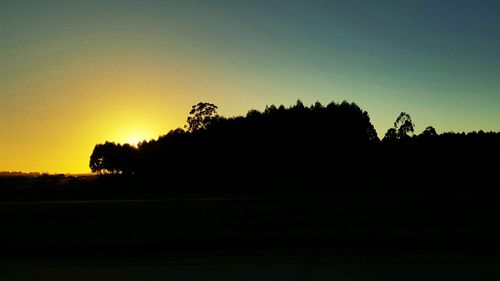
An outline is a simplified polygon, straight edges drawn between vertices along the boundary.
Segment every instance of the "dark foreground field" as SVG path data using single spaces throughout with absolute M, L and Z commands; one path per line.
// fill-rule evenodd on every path
M 423 197 L 399 195 L 337 195 L 333 197 L 259 197 L 139 200 L 60 201 L 52 202 L 1 202 L 2 229 L 0 236 L 2 257 L 24 256 L 70 255 L 147 255 L 166 254 L 197 255 L 209 253 L 220 254 L 282 253 L 341 254 L 347 253 L 380 254 L 396 254 L 495 255 L 500 248 L 500 232 L 497 224 L 500 208 L 497 198 L 490 196 L 486 197 L 456 196 L 452 198 L 446 196 Z
M 221 280 L 266 278 L 270 280 L 277 278 L 293 280 L 328 280 L 333 277 L 349 280 L 383 279 L 388 280 L 442 280 L 446 276 L 456 280 L 467 280 L 475 276 L 500 276 L 500 229 L 498 225 L 500 193 L 494 188 L 477 188 L 433 189 L 401 189 L 337 188 L 335 192 L 318 189 L 314 192 L 305 192 L 296 186 L 284 186 L 290 192 L 229 192 L 227 188 L 204 189 L 220 191 L 203 193 L 199 188 L 192 188 L 189 193 L 175 192 L 158 192 L 157 187 L 127 188 L 135 182 L 131 178 L 99 179 L 90 178 L 74 179 L 47 177 L 42 184 L 32 178 L 29 184 L 10 185 L 18 191 L 6 194 L 0 204 L 0 215 L 2 226 L 0 233 L 0 273 L 8 280 L 38 276 L 58 280 L 73 274 L 72 280 L 84 280 L 123 275 L 125 280 L 137 280 L 141 276 L 157 276 L 186 280 L 208 276 Z M 119 194 L 116 189 L 123 181 L 128 182 Z M 95 189 L 107 183 L 113 183 L 112 187 Z
M 49 280 L 53 281 L 66 280 L 224 280 L 246 280 L 250 281 L 259 280 L 349 280 L 353 281 L 370 280 L 410 280 L 498 280 L 500 276 L 500 270 L 498 264 L 490 261 L 470 262 L 403 261 L 397 260 L 388 261 L 357 259 L 349 262 L 343 259 L 296 256 L 292 258 L 285 256 L 263 256 L 243 257 L 233 256 L 222 259 L 218 258 L 162 259 L 116 259 L 98 260 L 94 259 L 64 260 L 56 260 L 50 259 L 28 263 L 21 263 L 4 265 L 0 267 L 0 279 L 5 280 Z

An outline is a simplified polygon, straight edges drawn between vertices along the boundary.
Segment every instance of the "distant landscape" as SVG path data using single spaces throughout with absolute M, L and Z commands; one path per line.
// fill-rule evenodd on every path
M 0 280 L 149 280 L 500 280 L 500 1 L 430 0 L 409 1 L 281 0 L 249 1 L 219 0 L 47 0 L 0 0 Z
M 500 214 L 500 193 L 498 175 L 500 168 L 500 134 L 495 132 L 439 133 L 429 126 L 422 133 L 415 133 L 413 121 L 408 113 L 401 112 L 382 140 L 378 138 L 368 114 L 353 103 L 344 102 L 306 106 L 299 101 L 293 106 L 268 106 L 264 111 L 250 110 L 245 117 L 225 118 L 217 114 L 217 106 L 209 103 L 199 103 L 193 106 L 184 129 L 176 129 L 157 139 L 140 143 L 136 146 L 111 142 L 96 145 L 89 162 L 93 175 L 3 174 L 0 178 L 0 202 L 5 230 L 0 233 L 2 240 L 11 242 L 1 246 L 2 254 L 23 253 L 33 255 L 50 253 L 80 255 L 87 253 L 112 254 L 123 252 L 148 255 L 156 252 L 186 254 L 215 251 L 301 251 L 309 255 L 313 253 L 342 253 L 353 250 L 368 255 L 379 252 L 407 253 L 423 250 L 427 255 L 467 253 L 486 254 L 500 249 L 498 238 L 500 231 L 495 222 Z
M 430 125 L 421 133 L 414 132 L 414 123 L 409 114 L 404 112 L 395 118 L 394 126 L 389 128 L 381 140 L 370 121 L 369 114 L 354 103 L 343 102 L 324 105 L 318 102 L 306 107 L 300 100 L 294 106 L 267 106 L 263 111 L 249 110 L 246 116 L 226 118 L 217 114 L 217 105 L 201 102 L 193 106 L 184 128 L 175 129 L 156 139 L 141 142 L 136 145 L 108 142 L 96 145 L 90 158 L 89 165 L 92 174 L 74 175 L 5 172 L 1 174 L 1 200 L 27 200 L 42 199 L 47 200 L 91 198 L 134 198 L 181 195 L 218 196 L 222 194 L 267 194 L 284 195 L 296 193 L 326 193 L 349 192 L 362 190 L 372 192 L 387 190 L 399 192 L 454 192 L 458 190 L 476 192 L 498 187 L 496 172 L 500 167 L 500 132 L 439 133 Z

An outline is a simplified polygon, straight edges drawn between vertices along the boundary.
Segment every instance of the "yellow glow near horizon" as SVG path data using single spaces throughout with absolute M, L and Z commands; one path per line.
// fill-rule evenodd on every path
M 144 134 L 137 134 L 135 135 L 129 135 L 124 137 L 123 139 L 123 143 L 126 143 L 135 146 L 139 143 L 145 140 L 148 140 L 148 136 L 147 138 Z
M 0 92 L 8 93 L 0 106 L 9 105 L 9 111 L 0 110 L 0 171 L 46 172 L 51 173 L 82 173 L 89 172 L 89 158 L 95 145 L 107 141 L 136 145 L 139 141 L 155 139 L 182 124 L 190 107 L 181 105 L 194 103 L 185 101 L 180 93 L 191 91 L 178 85 L 168 67 L 149 62 L 125 61 L 118 59 L 91 64 L 76 59 L 61 65 L 43 67 L 44 71 L 27 81 L 15 80 L 6 85 L 0 85 Z
M 152 139 L 157 139 L 161 135 L 167 133 L 155 127 L 157 126 L 150 125 L 147 121 L 142 123 L 138 122 L 129 126 L 125 126 L 117 129 L 113 134 L 113 138 L 108 141 L 113 141 L 117 143 L 125 144 L 126 143 L 136 146 L 140 142 L 145 141 L 143 140 L 149 141 Z
M 482 44 L 455 44 L 462 33 L 451 36 L 429 33 L 426 26 L 414 25 L 419 19 L 413 18 L 395 41 L 389 41 L 384 28 L 375 28 L 381 32 L 379 41 L 371 25 L 374 19 L 367 19 L 365 33 L 358 20 L 351 23 L 343 17 L 329 17 L 333 21 L 329 24 L 320 17 L 297 29 L 304 17 L 289 17 L 309 10 L 305 6 L 287 13 L 279 13 L 262 21 L 261 7 L 245 4 L 239 8 L 237 4 L 224 8 L 200 1 L 199 5 L 184 5 L 182 1 L 102 1 L 51 1 L 2 1 L 0 14 L 0 171 L 31 171 L 55 173 L 89 173 L 89 158 L 95 145 L 106 141 L 135 144 L 139 141 L 155 139 L 171 130 L 184 125 L 191 105 L 204 101 L 216 104 L 222 116 L 245 115 L 249 109 L 263 110 L 269 104 L 290 106 L 300 98 L 304 104 L 354 101 L 368 113 L 381 138 L 401 111 L 410 112 L 418 133 L 430 124 L 440 131 L 500 130 L 500 106 L 499 58 L 495 51 L 496 37 L 489 33 L 480 37 L 464 32 L 463 42 L 478 42 Z M 391 13 L 387 18 L 399 23 L 401 12 Z M 408 44 L 408 34 L 416 34 L 417 44 Z M 433 44 L 441 37 L 451 39 L 448 44 Z M 340 29 L 323 32 L 338 23 Z M 315 15 L 318 10 L 313 9 L 304 18 Z M 245 20 L 234 16 L 244 11 Z M 374 42 L 373 48 L 367 48 L 365 42 Z M 401 13 L 409 11 L 403 4 Z M 484 27 L 491 25 L 488 17 Z M 358 15 L 355 8 L 350 15 Z M 285 27 L 290 22 L 290 33 Z

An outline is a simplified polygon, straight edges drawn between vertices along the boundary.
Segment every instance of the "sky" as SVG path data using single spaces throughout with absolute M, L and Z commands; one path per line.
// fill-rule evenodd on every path
M 89 173 L 88 164 L 94 145 L 108 140 L 122 143 L 154 138 L 184 125 L 191 106 L 200 101 L 215 103 L 219 108 L 219 113 L 227 117 L 246 114 L 249 109 L 261 109 L 270 104 L 293 105 L 298 98 L 306 104 L 352 101 L 368 112 L 380 138 L 402 111 L 409 113 L 416 125 L 416 134 L 431 124 L 438 132 L 500 131 L 500 1 L 442 1 L 366 0 L 325 1 L 263 0 L 201 1 L 110 0 L 60 1 L 0 0 L 0 171 L 33 171 L 55 173 Z

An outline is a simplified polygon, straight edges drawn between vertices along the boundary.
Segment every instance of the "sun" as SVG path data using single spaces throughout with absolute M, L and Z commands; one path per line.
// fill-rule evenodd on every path
M 136 146 L 139 143 L 145 140 L 149 140 L 148 139 L 145 135 L 137 134 L 133 134 L 131 135 L 125 136 L 122 140 L 123 143 L 128 143 L 128 144 Z
M 115 142 L 123 144 L 128 144 L 136 146 L 141 142 L 145 141 L 149 141 L 156 138 L 162 130 L 147 125 L 147 122 L 140 122 L 129 121 L 129 122 L 120 127 L 115 128 L 114 132 L 108 136 L 109 139 L 113 139 Z

